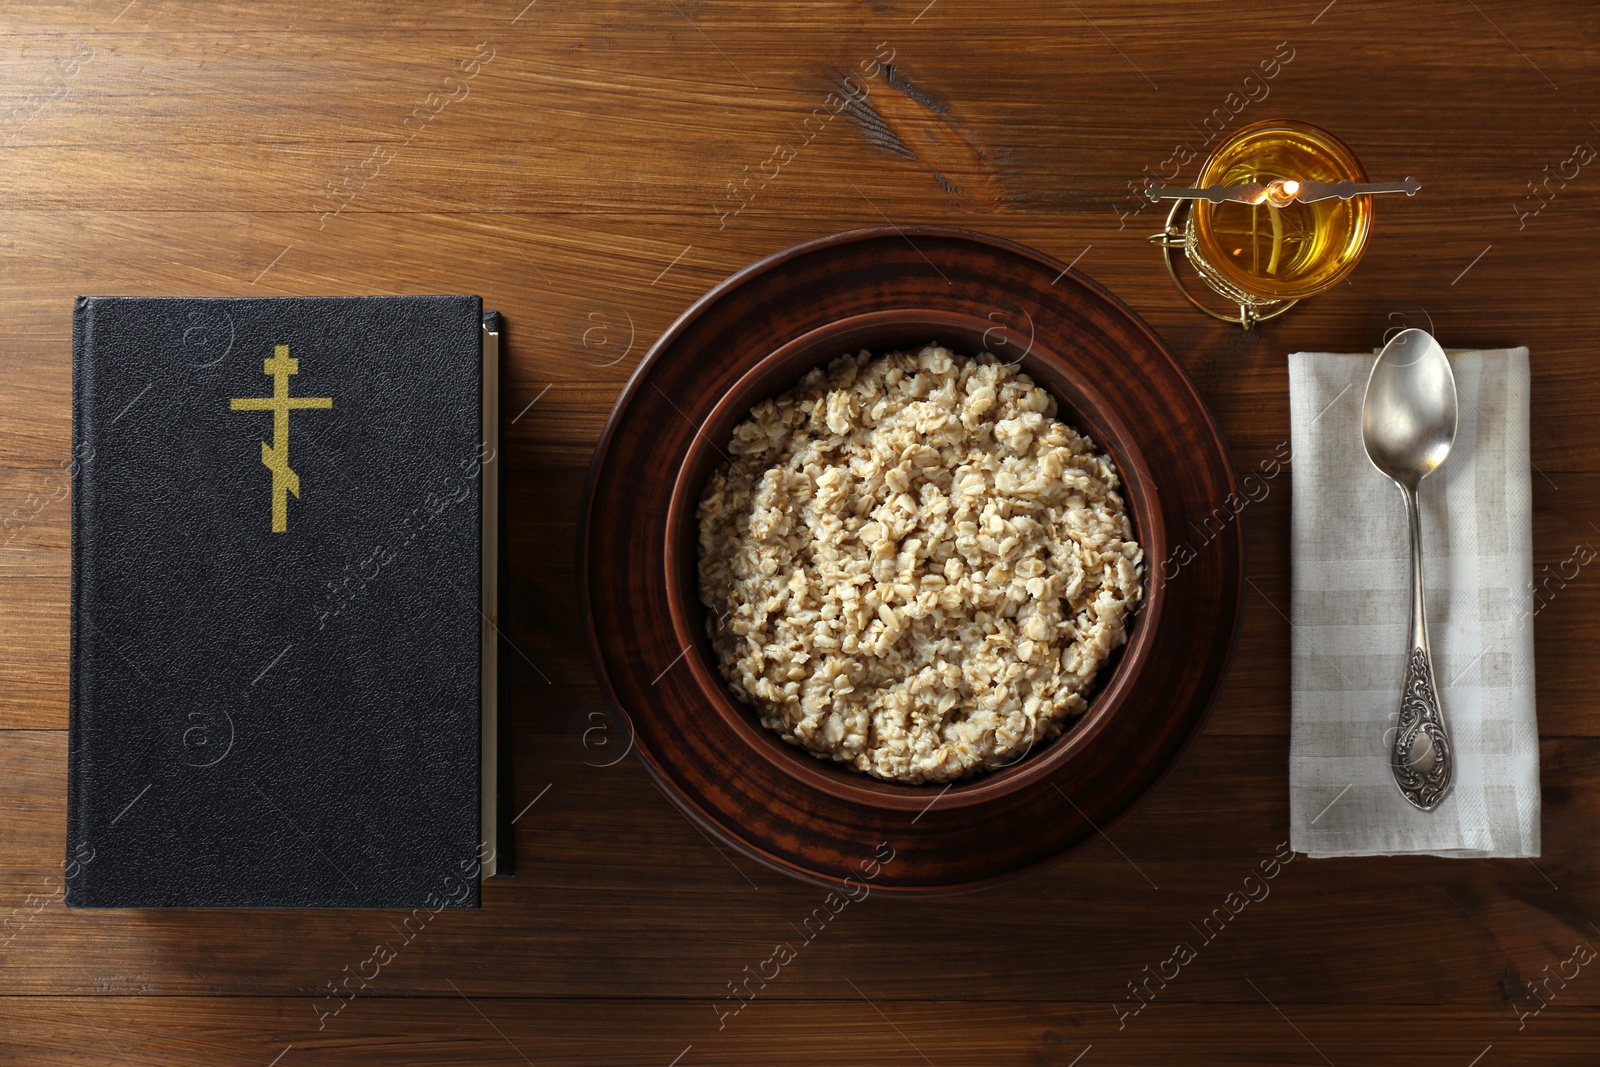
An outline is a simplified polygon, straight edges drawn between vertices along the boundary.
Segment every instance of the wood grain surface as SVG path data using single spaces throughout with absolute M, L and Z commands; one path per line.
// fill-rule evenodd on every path
M 1595 303 L 1600 174 L 1577 162 L 1600 148 L 1600 7 L 1486 0 L 1420 4 L 894 0 L 788 3 L 475 0 L 456 4 L 13 0 L 0 7 L 0 516 L 0 816 L 0 1064 L 968 1064 L 1593 1064 L 1600 1039 L 1600 966 L 1552 980 L 1580 944 L 1600 946 L 1600 714 L 1592 679 L 1600 621 L 1600 571 L 1568 562 L 1600 542 L 1600 306 Z M 1204 736 L 1145 806 L 1060 867 L 978 896 L 926 901 L 869 896 L 800 933 L 826 896 L 716 846 L 660 795 L 605 712 L 578 626 L 574 531 L 584 471 L 611 405 L 649 343 L 701 292 L 754 259 L 810 236 L 884 222 L 962 225 L 1028 243 L 1084 270 L 1149 320 L 1195 380 L 1243 472 L 1270 460 L 1288 438 L 1286 352 L 1370 349 L 1391 325 L 1431 325 L 1446 346 L 1530 346 L 1538 669 L 1545 854 L 1537 860 L 1295 859 L 1163 986 L 1149 977 L 1287 837 L 1288 530 L 1292 469 L 1240 515 L 1249 551 L 1244 628 L 1233 674 Z M 420 930 L 387 912 L 70 912 L 61 906 L 66 750 L 70 307 L 76 293 L 238 295 L 475 292 L 507 315 L 513 669 L 518 877 L 489 885 L 481 912 L 440 914 Z M 1146 237 L 1160 222 L 1133 190 L 1224 130 L 1271 114 L 1315 121 L 1351 143 L 1374 178 L 1418 176 L 1421 195 L 1378 205 L 1371 249 L 1350 280 L 1253 334 L 1203 318 L 1173 292 Z M 841 85 L 865 91 L 865 103 L 832 112 Z M 394 954 L 374 977 L 370 960 L 380 943 Z

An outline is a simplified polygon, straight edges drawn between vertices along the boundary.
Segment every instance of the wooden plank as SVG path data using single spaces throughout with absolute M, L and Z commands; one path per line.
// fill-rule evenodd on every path
M 496 1000 L 476 995 L 404 1000 L 357 996 L 320 1029 L 307 1001 L 299 998 L 10 997 L 0 1000 L 0 1053 L 11 1062 L 63 1067 L 114 1062 L 159 1062 L 170 1067 L 258 1067 L 280 1054 L 282 1065 L 447 1064 L 505 1067 L 603 1062 L 620 1067 L 835 1064 L 890 1067 L 973 1062 L 1013 1062 L 1068 1067 L 1080 1056 L 1082 1064 L 1141 1065 L 1164 1062 L 1223 1067 L 1390 1063 L 1396 1049 L 1414 1042 L 1416 1010 L 1402 1005 L 1334 1009 L 1292 1006 L 1280 1016 L 1271 1000 L 1270 974 L 1239 984 L 1248 1000 L 1228 1005 L 1154 1004 L 1118 1032 L 1103 1004 L 1056 1000 L 1018 1004 L 960 1000 L 906 1003 L 880 997 L 868 985 L 842 983 L 836 999 L 815 1005 L 815 1012 L 797 1012 L 781 1000 L 757 998 L 719 1030 L 709 1004 L 618 999 Z M 1583 1065 L 1592 1063 L 1596 1010 L 1555 1003 L 1519 1030 L 1511 1013 L 1455 1007 L 1436 1012 L 1442 1035 L 1429 1049 L 1446 1063 L 1495 1062 Z
M 707 838 L 661 796 L 634 758 L 606 767 L 615 750 L 583 742 L 584 730 L 613 726 L 592 693 L 536 689 L 523 678 L 517 719 L 531 724 L 517 740 L 516 808 L 536 802 L 517 823 L 518 876 L 486 887 L 482 911 L 441 913 L 407 944 L 403 962 L 384 973 L 384 995 L 441 994 L 443 967 L 462 966 L 453 979 L 468 995 L 716 997 L 781 942 L 816 941 L 780 991 L 785 998 L 832 997 L 845 977 L 897 999 L 941 998 L 954 988 L 981 999 L 1128 999 L 1127 986 L 1188 942 L 1202 959 L 1183 973 L 1182 998 L 1235 1000 L 1240 974 L 1269 975 L 1282 1003 L 1432 1003 L 1506 1009 L 1510 975 L 1537 976 L 1584 940 L 1600 948 L 1600 868 L 1592 843 L 1600 829 L 1600 739 L 1547 740 L 1543 746 L 1545 853 L 1537 862 L 1403 858 L 1319 861 L 1296 857 L 1264 882 L 1259 874 L 1286 838 L 1284 740 L 1207 735 L 1143 807 L 1061 866 L 978 896 L 907 902 L 868 894 L 822 924 L 804 926 L 828 894 L 765 869 Z M 9 831 L 0 847 L 0 900 L 21 902 L 0 969 L 14 993 L 302 994 L 369 951 L 368 941 L 398 938 L 401 913 L 148 911 L 76 911 L 63 908 L 51 876 L 64 854 L 64 737 L 57 731 L 11 732 L 0 754 L 0 792 Z M 1600 1006 L 1600 982 L 1572 981 L 1561 998 Z M 1255 903 L 1227 902 L 1236 891 L 1261 897 Z
M 405 1001 L 356 998 L 318 1031 L 305 1001 L 282 998 L 7 997 L 0 1004 L 8 1025 L 0 1040 L 0 1053 L 40 1067 L 64 1067 L 111 1062 L 157 1062 L 173 1067 L 258 1067 L 282 1053 L 282 1064 L 467 1064 L 498 1067 L 592 1062 L 599 1056 L 617 1067 L 841 1064 L 868 1067 L 969 1062 L 1020 1062 L 1067 1067 L 1080 1055 L 1084 1064 L 1141 1065 L 1163 1062 L 1225 1067 L 1384 1063 L 1414 1040 L 1415 1010 L 1398 1005 L 1356 1009 L 1298 1008 L 1275 1012 L 1269 973 L 1237 983 L 1254 1002 L 1237 1005 L 1153 1005 L 1119 1032 L 1100 1004 L 1048 998 L 1035 1001 L 893 1001 L 842 981 L 836 999 L 809 1003 L 758 998 L 719 1029 L 708 1005 L 632 1000 L 494 1000 L 476 995 Z M 1430 1044 L 1442 1061 L 1466 1064 L 1491 1046 L 1502 1061 L 1556 1065 L 1594 1063 L 1595 1010 L 1552 1005 L 1518 1032 L 1511 1014 L 1455 1008 L 1437 1015 L 1444 1032 Z

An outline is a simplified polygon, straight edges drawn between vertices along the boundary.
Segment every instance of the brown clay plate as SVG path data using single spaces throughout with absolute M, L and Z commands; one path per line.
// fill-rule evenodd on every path
M 629 718 L 639 755 L 668 795 L 697 823 L 746 854 L 787 874 L 833 886 L 852 876 L 883 892 L 946 893 L 1002 881 L 1066 853 L 1130 812 L 1198 735 L 1220 688 L 1237 638 L 1243 577 L 1243 544 L 1237 524 L 1204 523 L 1238 490 L 1225 447 L 1194 386 L 1149 328 L 1105 290 L 1046 255 L 1000 238 L 935 226 L 848 231 L 803 243 L 749 266 L 698 300 L 658 339 L 617 402 L 591 466 L 579 532 L 580 591 L 596 670 L 611 703 Z M 860 347 L 880 352 L 933 340 L 966 354 L 986 350 L 1020 367 L 1057 398 L 1060 418 L 1090 435 L 1113 458 L 1146 560 L 1145 602 L 1130 627 L 1128 645 L 1102 669 L 1089 709 L 1068 731 L 1004 768 L 945 786 L 886 783 L 805 753 L 768 732 L 728 691 L 716 668 L 696 591 L 695 504 L 736 423 L 761 399 L 789 388 L 810 368 Z

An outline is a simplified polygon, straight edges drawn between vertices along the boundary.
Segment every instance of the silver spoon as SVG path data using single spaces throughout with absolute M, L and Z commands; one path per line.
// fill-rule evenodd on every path
M 1416 492 L 1421 481 L 1447 460 L 1457 431 L 1458 407 L 1454 376 L 1441 345 L 1426 331 L 1407 328 L 1394 337 L 1380 353 L 1371 371 L 1362 410 L 1362 432 L 1365 451 L 1376 468 L 1396 482 L 1403 492 L 1409 520 L 1412 600 L 1410 642 L 1398 721 L 1390 754 L 1391 769 L 1401 792 L 1411 804 L 1427 812 L 1436 808 L 1449 791 L 1453 777 L 1453 755 L 1435 681 L 1425 613 L 1420 520 Z

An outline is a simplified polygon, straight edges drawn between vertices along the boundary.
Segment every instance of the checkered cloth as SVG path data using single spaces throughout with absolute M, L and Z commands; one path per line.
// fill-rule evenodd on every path
M 1401 492 L 1366 458 L 1359 419 L 1374 354 L 1295 353 L 1289 356 L 1292 460 L 1292 727 L 1290 749 L 1291 847 L 1314 857 L 1380 854 L 1425 854 L 1452 857 L 1531 857 L 1540 855 L 1539 753 L 1534 691 L 1528 351 L 1517 349 L 1450 352 L 1459 398 L 1458 434 L 1449 459 L 1420 487 L 1425 581 L 1435 675 L 1456 758 L 1453 790 L 1433 813 L 1416 810 L 1401 796 L 1387 763 L 1389 730 L 1397 721 L 1409 628 L 1408 530 Z

